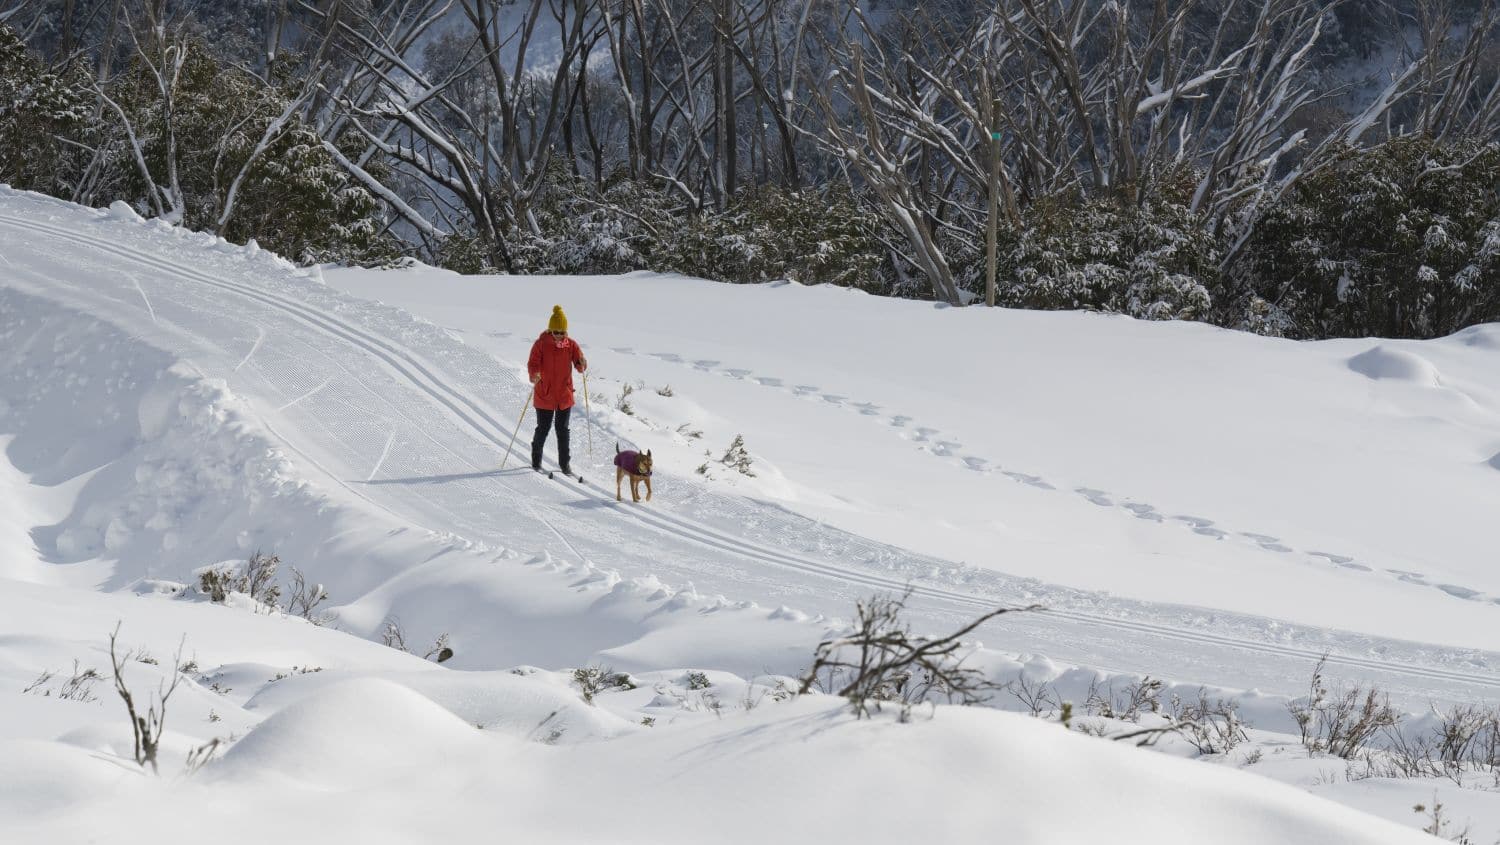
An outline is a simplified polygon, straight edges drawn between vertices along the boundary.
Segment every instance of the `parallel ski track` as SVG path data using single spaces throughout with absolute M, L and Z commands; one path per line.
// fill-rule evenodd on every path
M 411 351 L 294 300 L 219 278 L 136 249 L 85 237 L 63 228 L 0 213 L 0 222 L 88 247 L 279 309 L 309 326 L 359 348 L 436 402 L 453 418 L 502 451 L 509 431 L 490 410 L 443 380 L 433 367 Z M 656 530 L 721 552 L 826 578 L 899 593 L 910 588 L 913 595 L 980 609 L 991 609 L 997 603 L 992 599 L 851 569 L 789 554 L 656 510 L 641 508 L 615 508 L 615 512 Z M 1126 630 L 1171 640 L 1316 661 L 1326 656 L 1319 651 L 1070 610 L 1047 609 L 1047 616 L 1118 630 Z M 1500 689 L 1500 677 L 1331 653 L 1325 657 L 1332 664 Z M 584 483 L 579 489 L 602 501 L 613 502 Z

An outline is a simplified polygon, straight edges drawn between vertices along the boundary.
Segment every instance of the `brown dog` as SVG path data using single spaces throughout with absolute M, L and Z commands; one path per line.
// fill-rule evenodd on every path
M 621 486 L 624 477 L 629 476 L 633 502 L 640 502 L 639 485 L 643 480 L 646 487 L 646 500 L 650 501 L 652 495 L 651 478 L 653 461 L 650 450 L 644 453 L 633 451 L 621 451 L 617 442 L 615 464 L 617 468 L 617 501 L 622 501 Z

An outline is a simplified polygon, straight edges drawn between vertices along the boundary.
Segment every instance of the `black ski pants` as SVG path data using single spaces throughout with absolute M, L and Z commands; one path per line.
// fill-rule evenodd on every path
M 548 436 L 549 429 L 555 427 L 557 438 L 558 459 L 560 466 L 566 470 L 570 468 L 570 452 L 569 419 L 571 408 L 556 411 L 540 409 L 536 411 L 537 424 L 532 443 L 532 469 L 540 469 L 544 447 Z

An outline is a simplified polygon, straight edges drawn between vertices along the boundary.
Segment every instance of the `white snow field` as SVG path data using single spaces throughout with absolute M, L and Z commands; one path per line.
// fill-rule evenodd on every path
M 1331 677 L 1380 685 L 1405 710 L 1493 700 L 1500 689 L 1500 588 L 1492 514 L 1500 504 L 1500 326 L 1481 326 L 1440 341 L 1293 343 L 1186 325 L 1081 314 L 946 308 L 786 283 L 740 287 L 645 274 L 613 278 L 463 277 L 424 267 L 392 271 L 298 269 L 274 255 L 140 219 L 124 206 L 100 212 L 0 186 L 0 751 L 0 841 L 38 841 L 263 840 L 248 817 L 284 819 L 280 838 L 381 842 L 454 841 L 501 832 L 520 841 L 752 841 L 950 841 L 1421 842 L 1413 804 L 1440 794 L 1455 825 L 1500 835 L 1500 794 L 1431 781 L 1351 778 L 1343 760 L 1307 756 L 1285 708 L 1325 652 Z M 1255 749 L 1195 762 L 1072 733 L 1056 722 L 984 708 L 940 707 L 899 724 L 892 710 L 858 722 L 838 698 L 783 693 L 862 596 L 909 587 L 912 628 L 942 634 L 997 605 L 1044 605 L 980 628 L 972 660 L 999 681 L 1025 677 L 1080 702 L 1089 685 L 1157 676 L 1188 699 L 1201 687 L 1239 702 Z M 527 469 L 529 415 L 502 470 L 526 392 L 523 360 L 553 304 L 562 304 L 591 363 L 589 408 L 574 412 L 574 464 L 588 484 L 549 480 Z M 219 605 L 197 594 L 198 571 L 270 551 L 328 589 L 330 624 L 320 628 L 237 595 Z M 187 663 L 170 704 L 158 778 L 135 765 L 130 727 L 110 679 L 108 636 L 118 623 L 128 682 L 143 699 Z M 615 502 L 611 463 L 616 442 L 657 457 L 653 502 Z M 633 686 L 582 700 L 571 669 L 594 665 L 629 673 Z M 751 455 L 751 477 L 718 460 L 738 434 Z M 187 752 L 217 738 L 216 759 L 190 773 Z M 441 634 L 455 655 L 441 666 L 420 657 Z M 397 621 L 412 655 L 380 644 Z

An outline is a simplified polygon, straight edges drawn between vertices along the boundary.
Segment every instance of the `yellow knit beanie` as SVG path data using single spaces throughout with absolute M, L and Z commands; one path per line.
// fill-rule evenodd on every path
M 567 318 L 560 305 L 555 305 L 548 323 L 548 331 L 552 332 L 556 331 L 567 332 Z

